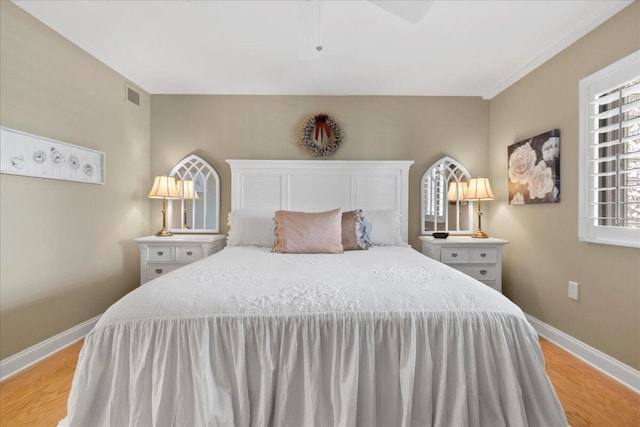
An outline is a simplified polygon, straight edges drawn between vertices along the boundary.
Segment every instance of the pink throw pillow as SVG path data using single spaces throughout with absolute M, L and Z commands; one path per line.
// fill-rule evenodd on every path
M 341 224 L 342 216 L 340 208 L 330 211 L 314 213 L 286 211 L 277 211 L 275 215 L 276 231 L 274 247 L 274 252 L 283 253 L 329 253 L 334 254 L 343 253 Z

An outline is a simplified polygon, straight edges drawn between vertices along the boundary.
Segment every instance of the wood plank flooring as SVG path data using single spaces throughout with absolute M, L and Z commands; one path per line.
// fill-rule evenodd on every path
M 544 339 L 540 339 L 541 346 L 545 356 L 546 370 L 549 377 L 564 408 L 568 421 L 572 427 L 604 426 L 627 427 L 640 427 L 640 396 L 584 362 Z
M 66 404 L 79 354 L 83 341 L 79 341 L 63 350 L 20 373 L 0 383 L 0 426 L 5 427 L 37 427 L 56 426 L 59 421 L 66 416 Z
M 563 405 L 571 427 L 640 427 L 640 396 L 556 346 L 541 338 L 541 344 L 546 360 L 547 372 Z M 45 427 L 54 426 L 66 415 L 66 402 L 79 352 L 82 345 L 81 341 L 0 384 L 0 427 Z

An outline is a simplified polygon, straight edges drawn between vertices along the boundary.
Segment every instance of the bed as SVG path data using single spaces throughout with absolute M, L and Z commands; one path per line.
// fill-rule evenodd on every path
M 84 341 L 68 402 L 68 415 L 59 425 L 63 426 L 567 426 L 560 404 L 544 371 L 544 362 L 537 338 L 520 309 L 496 291 L 459 272 L 423 256 L 406 245 L 409 162 L 229 161 L 232 168 L 232 209 L 250 209 L 269 212 L 275 209 L 314 210 L 333 208 L 395 209 L 402 214 L 399 226 L 400 243 L 335 254 L 279 254 L 266 247 L 236 245 L 142 285 L 108 309 Z

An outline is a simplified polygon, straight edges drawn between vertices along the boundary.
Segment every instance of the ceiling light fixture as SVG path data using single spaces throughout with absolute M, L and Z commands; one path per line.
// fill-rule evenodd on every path
M 316 51 L 320 53 L 323 49 L 323 47 L 321 44 L 321 34 L 322 12 L 322 4 L 319 2 L 322 0 L 318 0 L 317 15 L 317 39 L 318 43 L 316 46 Z
M 322 16 L 324 4 L 323 0 L 304 0 L 299 3 L 299 27 L 300 41 L 298 54 L 300 59 L 307 60 L 320 58 L 320 53 L 325 49 L 322 43 Z

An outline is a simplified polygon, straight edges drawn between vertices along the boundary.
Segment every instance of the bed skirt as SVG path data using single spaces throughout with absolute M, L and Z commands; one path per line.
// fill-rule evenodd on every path
M 534 331 L 523 316 L 490 312 L 460 313 L 443 311 L 422 313 L 342 313 L 271 316 L 243 315 L 125 321 L 94 329 L 87 337 L 81 354 L 68 405 L 68 416 L 58 426 L 294 426 L 298 427 L 353 426 L 492 426 L 567 426 L 563 411 L 544 372 L 544 361 Z

